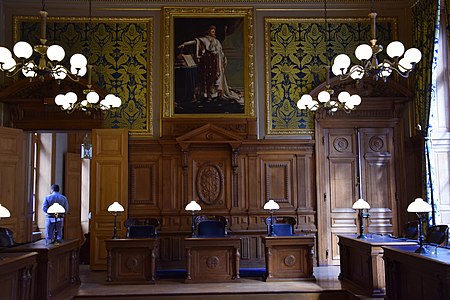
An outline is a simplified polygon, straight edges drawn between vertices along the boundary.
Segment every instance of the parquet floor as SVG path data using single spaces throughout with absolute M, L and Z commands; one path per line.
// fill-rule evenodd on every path
M 292 299 L 301 300 L 305 299 L 312 300 L 356 300 L 360 299 L 369 300 L 376 298 L 356 296 L 352 293 L 338 280 L 339 266 L 314 267 L 315 281 L 265 282 L 260 277 L 253 277 L 241 278 L 240 282 L 232 283 L 185 283 L 182 278 L 168 279 L 159 279 L 156 284 L 148 285 L 117 285 L 105 284 L 106 271 L 90 271 L 88 266 L 80 265 L 80 273 L 81 285 L 57 297 L 57 300 L 62 299 L 147 299 L 202 300 L 210 299 L 233 300 L 237 299 L 256 300 L 274 299 L 279 300 Z

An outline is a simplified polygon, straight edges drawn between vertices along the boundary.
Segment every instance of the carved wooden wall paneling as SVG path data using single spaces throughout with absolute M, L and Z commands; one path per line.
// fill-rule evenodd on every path
M 190 235 L 191 225 L 191 215 L 183 210 L 185 206 L 190 200 L 196 200 L 202 207 L 201 214 L 226 216 L 229 223 L 230 234 L 237 235 L 242 238 L 241 266 L 264 266 L 264 256 L 261 237 L 267 233 L 264 221 L 268 213 L 262 209 L 264 204 L 271 196 L 279 201 L 282 208 L 278 214 L 294 216 L 299 222 L 297 231 L 309 231 L 313 234 L 317 231 L 316 220 L 314 161 L 314 141 L 256 141 L 242 140 L 240 136 L 218 127 L 207 125 L 188 132 L 175 140 L 129 140 L 129 182 L 130 188 L 128 210 L 130 218 L 156 217 L 160 219 L 158 261 L 161 268 L 184 267 L 184 237 Z

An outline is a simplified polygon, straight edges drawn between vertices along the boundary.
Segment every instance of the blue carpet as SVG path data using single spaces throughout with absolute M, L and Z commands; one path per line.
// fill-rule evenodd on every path
M 183 279 L 185 278 L 186 270 L 184 269 L 171 269 L 169 270 L 157 270 L 156 273 L 157 278 L 162 279 Z M 238 271 L 240 272 L 240 276 L 241 278 L 250 277 L 263 277 L 265 273 L 265 268 L 242 268 Z

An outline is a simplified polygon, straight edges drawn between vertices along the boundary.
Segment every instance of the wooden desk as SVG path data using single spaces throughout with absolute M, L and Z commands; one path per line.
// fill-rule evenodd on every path
M 157 238 L 131 238 L 129 239 L 106 239 L 105 241 L 107 253 L 107 277 L 106 281 L 109 283 L 125 284 L 140 284 L 155 283 L 155 248 L 157 244 Z
M 239 271 L 240 255 L 239 251 L 240 247 L 240 238 L 234 237 L 220 237 L 216 238 L 184 238 L 185 245 L 187 270 L 185 282 L 234 282 L 240 280 Z
M 34 299 L 36 282 L 37 253 L 32 252 L 30 253 L 0 253 L 0 287 L 1 299 L 11 299 L 30 300 Z
M 382 258 L 383 250 L 382 246 L 391 245 L 413 245 L 418 244 L 414 241 L 407 241 L 403 239 L 397 239 L 386 236 L 374 235 L 370 238 L 364 239 L 357 239 L 357 234 L 351 235 L 338 235 L 339 240 L 340 258 L 340 272 L 339 279 L 351 285 L 353 289 L 366 295 L 373 297 L 383 297 L 385 294 L 385 269 L 384 262 Z
M 45 300 L 55 298 L 59 293 L 72 286 L 80 284 L 79 273 L 79 263 L 78 259 L 79 247 L 79 240 L 62 240 L 60 244 L 46 244 L 45 238 L 36 242 L 22 245 L 16 247 L 8 248 L 7 252 L 38 252 L 37 263 L 36 299 L 40 299 Z
M 398 246 L 394 247 L 383 247 L 386 275 L 386 299 L 391 300 L 425 300 L 429 299 L 438 300 L 446 300 L 450 299 L 450 249 L 438 248 L 437 254 L 421 254 L 413 253 L 419 246 Z
M 313 248 L 315 244 L 315 237 L 309 236 L 266 236 L 262 237 L 265 250 L 266 264 L 266 268 L 265 281 L 315 280 L 313 273 Z

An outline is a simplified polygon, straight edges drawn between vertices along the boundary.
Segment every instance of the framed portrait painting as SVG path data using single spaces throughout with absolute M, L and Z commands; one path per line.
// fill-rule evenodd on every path
M 163 12 L 163 105 L 163 117 L 198 117 L 199 114 L 206 117 L 255 117 L 254 93 L 253 44 L 253 20 L 251 8 L 215 7 L 164 7 Z

